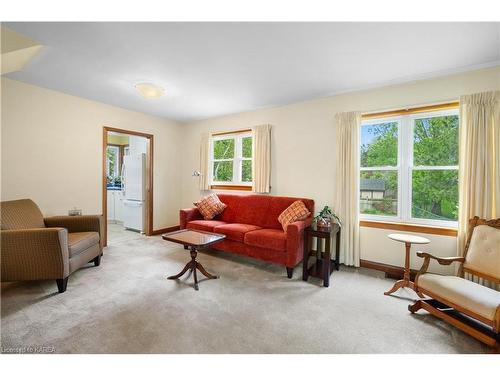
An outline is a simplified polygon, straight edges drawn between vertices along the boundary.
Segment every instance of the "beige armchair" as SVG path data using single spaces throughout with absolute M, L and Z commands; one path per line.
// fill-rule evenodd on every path
M 497 284 L 500 283 L 500 219 L 488 221 L 475 217 L 469 221 L 468 236 L 464 256 L 443 258 L 434 256 L 428 253 L 416 252 L 419 257 L 424 258 L 424 262 L 415 280 L 415 285 L 418 292 L 430 297 L 418 300 L 408 308 L 413 313 L 423 308 L 435 316 L 444 320 L 488 345 L 498 348 L 500 324 L 500 292 L 464 278 L 465 272 Z M 434 260 L 443 265 L 451 265 L 455 262 L 460 263 L 458 276 L 445 276 L 427 272 L 430 260 Z
M 97 215 L 73 216 L 60 216 L 44 218 L 37 205 L 29 199 L 1 202 L 1 281 L 46 280 L 55 279 L 60 293 L 66 290 L 69 275 L 84 265 L 93 261 L 95 266 L 99 266 L 102 253 L 102 217 Z

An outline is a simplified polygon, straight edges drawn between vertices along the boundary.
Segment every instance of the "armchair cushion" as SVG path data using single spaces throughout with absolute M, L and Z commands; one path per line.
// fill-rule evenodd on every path
M 447 276 L 429 273 L 426 273 L 419 276 L 418 281 L 418 288 L 424 289 L 424 295 L 427 291 L 435 297 L 444 300 L 468 310 L 488 320 L 494 321 L 496 312 L 500 307 L 500 292 L 462 278 L 454 276 Z
M 48 227 L 62 227 L 67 229 L 69 233 L 76 232 L 94 232 L 101 233 L 102 231 L 101 225 L 102 225 L 102 215 L 82 215 L 80 216 L 58 216 L 48 217 L 44 219 L 45 225 Z
M 68 234 L 68 241 L 69 257 L 71 258 L 77 255 L 86 250 L 91 246 L 99 244 L 99 233 L 95 232 L 73 232 Z
M 471 239 L 464 263 L 464 268 L 474 272 L 477 272 L 500 280 L 500 229 L 486 225 L 479 225 L 474 227 Z
M 1 230 L 17 229 L 21 229 L 44 228 L 45 226 L 43 216 L 37 205 L 30 199 L 20 199 L 22 200 L 17 200 L 1 202 Z

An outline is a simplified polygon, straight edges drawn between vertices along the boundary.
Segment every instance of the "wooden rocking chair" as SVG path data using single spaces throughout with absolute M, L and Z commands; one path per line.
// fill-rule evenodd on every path
M 464 279 L 465 272 L 495 283 L 500 283 L 500 219 L 488 220 L 481 219 L 477 216 L 469 221 L 468 235 L 465 250 L 463 257 L 438 257 L 427 253 L 417 252 L 417 256 L 424 258 L 424 262 L 415 279 L 415 286 L 417 291 L 431 297 L 418 300 L 408 307 L 410 312 L 414 313 L 420 309 L 424 309 L 433 315 L 453 325 L 459 329 L 488 345 L 499 349 L 500 310 L 500 292 L 468 280 Z M 431 259 L 435 260 L 442 265 L 449 265 L 455 262 L 460 262 L 458 276 L 447 276 L 429 273 L 427 271 Z

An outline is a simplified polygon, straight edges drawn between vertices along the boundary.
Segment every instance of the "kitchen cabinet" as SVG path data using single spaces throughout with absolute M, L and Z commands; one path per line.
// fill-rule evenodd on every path
M 123 194 L 121 190 L 107 190 L 107 217 L 108 221 L 117 222 L 117 221 L 122 222 L 123 220 Z
M 123 195 L 122 191 L 118 190 L 120 191 L 115 191 L 114 199 L 115 205 L 115 221 L 123 222 Z
M 112 190 L 107 190 L 107 217 L 108 221 L 110 221 L 114 220 L 115 215 L 115 211 L 114 192 L 116 191 Z

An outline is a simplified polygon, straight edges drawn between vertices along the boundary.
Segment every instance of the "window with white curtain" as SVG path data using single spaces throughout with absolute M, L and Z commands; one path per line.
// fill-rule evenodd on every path
M 441 226 L 456 227 L 458 216 L 458 129 L 459 123 L 458 110 L 452 110 L 418 113 L 401 116 L 367 120 L 362 122 L 360 136 L 360 215 L 362 219 L 369 220 L 392 221 Z
M 211 178 L 210 183 L 214 185 L 233 185 L 252 186 L 252 159 L 253 155 L 252 146 L 253 141 L 251 132 L 245 132 L 243 133 L 235 133 L 213 136 L 210 143 L 210 174 Z

